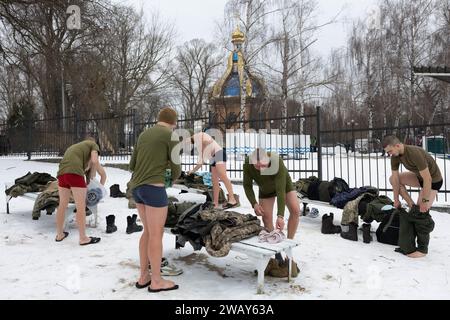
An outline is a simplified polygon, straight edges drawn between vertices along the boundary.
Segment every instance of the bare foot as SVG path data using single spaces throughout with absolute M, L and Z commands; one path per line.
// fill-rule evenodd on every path
M 148 274 L 144 276 L 139 277 L 138 284 L 143 286 L 144 285 L 148 283 L 151 279 L 150 275 Z
M 61 234 L 57 234 L 56 238 L 54 239 L 58 242 L 62 241 L 64 239 L 68 236 L 68 233 L 64 232 Z
M 418 251 L 416 251 L 412 253 L 407 255 L 408 257 L 413 258 L 421 258 L 426 256 L 427 255 L 423 253 Z
M 88 237 L 84 237 L 84 238 L 81 239 L 81 237 L 79 242 L 80 246 L 82 244 L 88 243 L 92 240 Z
M 156 290 L 161 289 L 165 289 L 170 288 L 175 286 L 175 284 L 173 281 L 167 280 L 161 278 L 160 280 L 156 281 L 157 280 L 152 280 L 150 287 L 151 289 Z

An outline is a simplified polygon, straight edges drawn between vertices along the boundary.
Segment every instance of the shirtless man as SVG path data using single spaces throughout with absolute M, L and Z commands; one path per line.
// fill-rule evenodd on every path
M 233 189 L 230 179 L 227 177 L 226 168 L 226 151 L 208 134 L 204 132 L 199 132 L 191 136 L 191 141 L 197 149 L 198 153 L 198 159 L 197 164 L 193 169 L 188 172 L 188 174 L 192 174 L 201 168 L 205 160 L 210 160 L 213 188 L 213 202 L 215 208 L 219 208 L 219 195 L 220 189 L 219 182 L 221 179 L 224 183 L 228 193 L 228 203 L 223 206 L 223 209 L 227 209 L 239 206 L 239 204 L 234 196 Z

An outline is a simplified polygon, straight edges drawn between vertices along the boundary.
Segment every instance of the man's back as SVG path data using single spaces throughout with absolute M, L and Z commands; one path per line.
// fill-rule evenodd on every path
M 145 184 L 149 184 L 164 183 L 165 179 L 165 172 L 171 159 L 172 148 L 177 143 L 171 141 L 172 130 L 160 125 L 155 125 L 155 126 L 145 131 L 140 135 L 130 164 L 130 168 L 133 172 L 132 181 L 131 179 L 132 188 Z

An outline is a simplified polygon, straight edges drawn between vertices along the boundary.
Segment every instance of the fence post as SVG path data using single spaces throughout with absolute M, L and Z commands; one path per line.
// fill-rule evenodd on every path
M 137 131 L 136 115 L 136 111 L 135 109 L 131 109 L 132 123 L 132 135 L 133 139 L 132 143 L 130 147 L 130 154 L 132 149 L 132 147 L 133 149 L 136 143 Z
M 74 139 L 73 143 L 75 143 L 79 141 L 78 125 L 78 121 L 79 121 L 77 112 L 74 112 Z
M 212 111 L 208 111 L 208 128 L 211 128 L 212 126 Z
M 320 106 L 316 106 L 316 131 L 317 129 L 316 138 L 317 156 L 318 162 L 318 176 L 319 180 L 322 180 L 322 158 L 321 139 L 321 130 L 320 125 L 321 121 L 320 116 Z
M 27 159 L 30 160 L 31 160 L 32 147 L 33 143 L 33 137 L 31 128 L 32 126 L 32 120 L 30 119 L 28 119 L 26 123 L 27 123 Z

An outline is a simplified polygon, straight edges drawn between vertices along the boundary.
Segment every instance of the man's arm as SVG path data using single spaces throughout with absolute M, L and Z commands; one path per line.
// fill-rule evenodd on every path
M 278 174 L 275 177 L 275 183 L 277 198 L 278 217 L 284 217 L 285 210 L 286 196 L 286 175 L 284 174 L 285 170 L 279 170 Z M 285 167 L 284 166 L 284 165 L 281 161 L 281 166 Z
M 193 169 L 188 172 L 193 173 L 199 170 L 203 165 L 203 160 L 201 154 L 199 154 L 199 156 L 198 161 L 196 165 Z
M 180 156 L 179 152 L 173 152 L 179 142 L 173 140 L 169 142 L 168 154 L 169 162 L 169 166 L 171 170 L 171 177 L 172 181 L 174 181 L 180 177 L 181 173 L 181 165 Z
M 394 200 L 394 204 L 398 204 L 397 205 L 401 202 L 399 200 L 400 188 L 400 184 L 399 171 L 397 170 L 393 171 L 392 170 L 391 182 L 393 190 Z
M 106 180 L 107 177 L 106 172 L 101 164 L 98 164 L 97 167 L 97 172 L 99 173 L 100 177 L 100 182 L 104 187 Z
M 257 202 L 255 196 L 253 189 L 253 180 L 250 173 L 248 168 L 249 164 L 244 164 L 243 173 L 243 185 L 246 196 L 250 203 L 252 207 L 253 208 Z
M 203 144 L 203 133 L 198 133 L 193 135 L 194 145 L 195 149 L 196 148 L 198 156 L 197 164 L 195 166 L 192 170 L 189 170 L 189 173 L 193 173 L 199 170 L 203 165 L 203 152 L 202 148 Z
M 101 178 L 100 181 L 101 184 L 104 185 L 106 181 L 106 173 L 104 169 L 101 165 L 99 161 L 99 158 L 98 151 L 94 150 L 91 151 L 90 164 L 91 162 L 90 171 L 90 179 L 94 178 L 96 173 L 98 172 Z

